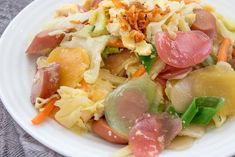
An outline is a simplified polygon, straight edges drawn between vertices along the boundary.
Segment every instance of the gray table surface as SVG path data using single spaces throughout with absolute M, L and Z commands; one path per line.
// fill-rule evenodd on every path
M 8 113 L 0 100 L 0 157 L 25 157 L 23 156 L 30 157 L 59 157 L 62 156 L 46 147 L 41 144 L 24 131 L 11 117 Z M 33 0 L 0 0 L 0 37 L 9 23 L 18 13 L 20 11 Z
M 9 157 L 7 156 L 22 157 L 24 156 L 29 157 L 61 157 L 63 156 L 46 147 L 41 144 L 24 131 L 12 118 L 6 110 L 1 101 L 0 99 L 0 157 Z M 0 0 L 0 37 L 9 23 L 18 13 L 20 11 L 33 0 Z

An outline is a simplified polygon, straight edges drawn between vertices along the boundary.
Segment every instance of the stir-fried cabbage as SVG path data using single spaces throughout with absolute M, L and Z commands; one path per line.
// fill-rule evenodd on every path
M 144 40 L 140 42 L 136 43 L 134 40 L 134 39 L 131 38 L 129 33 L 125 32 L 122 32 L 121 35 L 122 41 L 124 46 L 129 49 L 134 51 L 135 52 L 140 55 L 145 56 L 151 55 L 152 51 L 152 45 L 148 43 Z
M 45 67 L 49 66 L 48 65 L 47 58 L 48 57 L 42 56 L 38 58 L 36 62 L 37 68 L 38 69 Z
M 150 22 L 150 23 L 147 28 L 147 34 L 146 32 L 147 39 L 153 43 L 155 42 L 154 39 L 155 39 L 154 36 L 157 32 L 166 31 L 170 32 L 171 33 L 178 31 L 190 31 L 190 27 L 193 22 L 195 21 L 196 17 L 196 16 L 193 12 L 193 10 L 197 8 L 201 8 L 201 6 L 197 3 L 193 3 L 189 4 L 186 6 L 184 2 L 167 1 L 163 0 L 164 1 L 159 1 L 157 2 L 160 7 L 166 9 L 166 7 L 169 7 L 170 8 L 170 12 L 166 15 L 160 18 L 161 19 L 156 19 L 156 21 Z
M 109 11 L 110 20 L 112 20 L 112 23 L 108 23 L 106 27 L 107 29 L 110 34 L 116 36 L 120 36 L 121 24 L 117 18 L 119 14 L 124 13 L 125 10 L 124 9 L 110 8 Z
M 96 102 L 94 102 L 88 98 L 88 93 L 83 91 L 83 90 L 78 89 L 74 89 L 69 87 L 62 86 L 58 91 L 58 92 L 61 97 L 61 99 L 57 101 L 55 105 L 59 107 L 61 109 L 55 114 L 55 119 L 64 126 L 68 128 L 77 127 L 81 128 L 82 129 L 86 129 L 86 124 L 91 118 L 95 116 L 96 118 L 97 119 L 103 115 L 103 111 L 104 107 L 102 103 L 100 101 Z
M 49 104 L 47 103 L 53 99 L 53 98 L 57 98 L 60 97 L 56 94 L 55 94 L 50 97 L 45 99 L 38 97 L 37 96 L 36 101 L 34 105 L 35 107 L 35 109 L 39 110 L 43 108 L 45 106 L 43 105 Z
M 108 94 L 113 90 L 114 86 L 111 82 L 111 80 L 110 82 L 107 78 L 106 79 L 104 74 L 101 70 L 100 73 L 99 77 L 95 83 L 91 85 L 89 85 L 88 90 L 89 98 L 93 101 L 95 102 L 98 101 L 105 99 Z
M 92 11 L 88 11 L 90 12 L 80 13 L 81 12 L 73 14 L 72 14 L 66 17 L 62 16 L 64 17 L 57 17 L 48 22 L 44 27 L 45 30 L 53 29 L 68 28 L 74 28 L 78 25 L 77 24 L 70 21 L 78 21 L 83 22 L 89 19 L 92 14 Z
M 110 73 L 110 71 L 105 69 L 101 69 L 100 72 L 100 77 L 110 82 L 114 85 L 118 85 L 123 84 L 126 80 L 127 82 L 127 79 L 123 77 L 116 76 Z
M 62 16 L 68 16 L 73 14 L 78 13 L 79 9 L 78 11 L 78 7 L 77 4 L 72 3 L 70 4 L 63 5 L 58 8 L 57 7 L 56 14 L 57 17 Z

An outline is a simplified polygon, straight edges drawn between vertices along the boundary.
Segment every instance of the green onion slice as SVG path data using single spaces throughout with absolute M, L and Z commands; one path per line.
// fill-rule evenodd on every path
M 147 72 L 150 73 L 155 61 L 156 61 L 157 53 L 156 47 L 153 45 L 152 46 L 152 52 L 150 56 L 139 56 L 139 58 L 141 62 L 144 66 Z
M 191 122 L 193 123 L 207 125 L 216 114 L 219 110 L 224 104 L 224 98 L 220 97 L 195 97 L 192 102 L 188 108 L 182 115 L 181 117 L 183 125 L 185 128 L 188 127 Z

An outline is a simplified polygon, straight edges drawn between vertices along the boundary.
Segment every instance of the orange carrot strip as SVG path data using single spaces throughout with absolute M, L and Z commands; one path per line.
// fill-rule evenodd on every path
M 51 113 L 55 106 L 54 104 L 58 99 L 59 98 L 55 98 L 51 99 L 48 103 L 48 104 L 45 105 L 44 110 L 36 115 L 36 117 L 31 120 L 34 125 L 37 125 L 43 122 L 46 118 Z
M 134 78 L 142 76 L 146 71 L 144 67 L 145 66 L 141 66 L 133 75 Z
M 49 116 L 50 118 L 55 119 L 55 114 L 61 109 L 57 106 L 55 106 L 53 110 L 51 112 Z
M 112 1 L 116 8 L 122 8 L 126 10 L 128 9 L 128 6 L 124 3 L 119 0 L 112 0 Z
M 231 45 L 231 40 L 227 38 L 224 38 L 220 46 L 218 54 L 218 61 L 227 61 L 227 57 L 228 57 L 227 53 Z
M 232 55 L 234 59 L 235 57 L 235 48 L 233 48 L 233 50 Z
M 112 38 L 114 39 L 110 39 L 107 44 L 108 47 L 113 47 L 120 48 L 124 48 L 124 46 L 122 40 L 118 38 Z
M 80 82 L 81 87 L 80 85 L 79 89 L 85 90 L 83 91 L 88 91 L 88 85 L 84 79 Z

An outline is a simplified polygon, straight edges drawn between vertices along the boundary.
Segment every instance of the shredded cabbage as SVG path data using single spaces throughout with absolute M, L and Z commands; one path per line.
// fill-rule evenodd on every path
M 47 58 L 48 57 L 42 56 L 38 58 L 36 62 L 37 68 L 38 69 L 45 67 L 47 67 L 49 63 L 47 62 Z
M 82 129 L 87 129 L 86 124 L 92 117 L 96 116 L 96 120 L 97 119 L 103 115 L 104 106 L 102 103 L 102 101 L 94 102 L 88 98 L 88 93 L 84 92 L 84 91 L 79 89 L 75 89 L 68 87 L 62 86 L 58 91 L 58 92 L 61 97 L 61 99 L 56 102 L 55 105 L 59 107 L 61 109 L 55 114 L 55 119 L 64 126 L 68 128 L 72 128 L 72 127 L 76 126 Z
M 89 19 L 92 14 L 92 11 L 88 11 L 90 12 L 80 13 L 81 12 L 74 14 L 72 14 L 67 17 L 57 17 L 48 22 L 44 27 L 45 30 L 55 29 L 66 28 L 74 28 L 78 25 L 71 22 L 72 21 L 78 21 L 83 22 Z
M 111 74 L 109 70 L 105 69 L 101 69 L 100 72 L 100 77 L 110 82 L 114 85 L 118 85 L 123 84 L 126 80 L 127 82 L 127 79 L 123 77 L 116 76 Z
M 68 16 L 73 14 L 78 13 L 78 8 L 77 4 L 72 3 L 70 4 L 63 5 L 58 8 L 57 7 L 56 13 L 56 17 L 63 16 Z
M 88 89 L 89 98 L 93 101 L 100 101 L 106 98 L 106 97 L 114 88 L 114 86 L 111 81 L 106 78 L 105 77 L 104 71 L 103 73 L 101 69 L 99 77 L 95 83 L 91 85 L 89 85 L 89 91 Z
M 35 109 L 39 110 L 45 106 L 43 105 L 46 105 L 51 99 L 55 98 L 59 98 L 60 97 L 56 94 L 55 94 L 50 97 L 45 99 L 38 97 L 37 96 L 36 101 L 34 107 L 35 105 Z
M 145 56 L 151 55 L 152 51 L 152 45 L 148 43 L 144 40 L 140 42 L 136 43 L 130 36 L 129 32 L 126 32 L 122 31 L 121 34 L 122 41 L 124 46 L 129 49 L 134 51 L 135 52 L 140 55 Z

